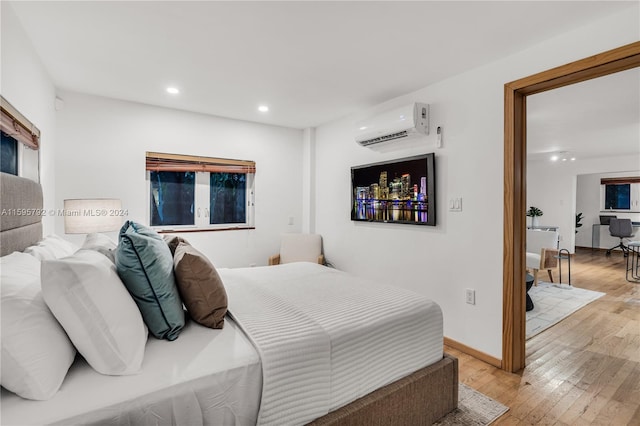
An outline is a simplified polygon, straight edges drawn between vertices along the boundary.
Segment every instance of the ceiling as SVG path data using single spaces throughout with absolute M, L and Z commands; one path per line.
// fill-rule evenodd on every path
M 290 2 L 153 1 L 2 1 L 1 7 L 12 7 L 58 89 L 66 90 L 244 120 L 295 128 L 314 127 L 362 110 L 519 51 L 594 20 L 636 6 L 638 1 L 496 1 L 420 1 Z M 616 151 L 640 153 L 638 122 L 640 93 L 638 71 L 630 71 L 623 76 L 607 77 L 532 96 L 528 102 L 528 146 L 530 159 L 546 158 L 548 153 L 558 151 L 580 152 L 580 157 L 602 155 Z M 168 85 L 181 89 L 177 96 L 166 93 Z M 265 103 L 271 111 L 262 114 L 256 108 Z
M 527 97 L 527 137 L 528 159 L 550 161 L 551 155 L 566 151 L 566 157 L 570 162 L 573 157 L 577 162 L 581 159 L 627 155 L 635 155 L 638 159 L 638 169 L 640 169 L 640 68 L 636 68 Z

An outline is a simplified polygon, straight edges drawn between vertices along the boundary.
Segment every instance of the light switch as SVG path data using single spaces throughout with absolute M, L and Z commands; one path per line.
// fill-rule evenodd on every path
M 462 211 L 462 198 L 453 198 L 449 200 L 449 210 L 454 212 L 458 212 Z

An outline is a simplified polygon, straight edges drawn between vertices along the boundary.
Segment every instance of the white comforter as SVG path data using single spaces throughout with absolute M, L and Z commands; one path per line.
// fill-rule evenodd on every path
M 315 264 L 307 263 L 295 263 L 283 265 L 255 268 L 220 270 L 228 294 L 230 314 L 252 339 L 261 357 L 263 373 L 263 388 L 258 423 L 263 425 L 304 424 L 442 358 L 443 354 L 442 314 L 438 305 L 421 295 L 396 287 L 384 286 Z

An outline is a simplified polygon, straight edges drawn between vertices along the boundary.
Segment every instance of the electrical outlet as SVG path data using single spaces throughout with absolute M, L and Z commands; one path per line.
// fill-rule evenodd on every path
M 466 289 L 466 303 L 468 304 L 475 305 L 475 290 L 471 289 Z

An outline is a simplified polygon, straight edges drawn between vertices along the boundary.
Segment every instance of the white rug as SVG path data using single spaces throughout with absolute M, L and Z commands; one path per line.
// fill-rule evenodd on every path
M 526 339 L 529 339 L 554 325 L 584 306 L 605 295 L 605 293 L 574 287 L 571 287 L 566 284 L 555 284 L 539 281 L 537 287 L 533 286 L 528 292 L 534 304 L 534 309 L 526 313 Z
M 507 412 L 509 408 L 487 396 L 462 383 L 459 383 L 459 395 L 458 408 L 447 415 L 435 423 L 434 426 L 486 426 L 490 424 L 503 414 Z

